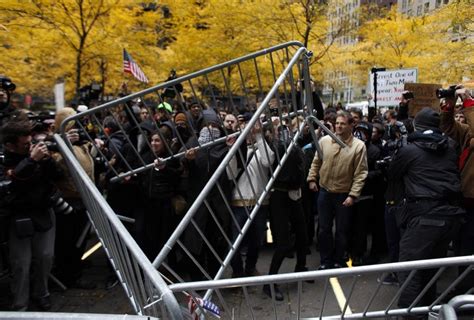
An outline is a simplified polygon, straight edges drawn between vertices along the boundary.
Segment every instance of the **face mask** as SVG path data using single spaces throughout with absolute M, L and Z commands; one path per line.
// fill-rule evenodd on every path
M 182 126 L 178 126 L 177 125 L 176 130 L 178 134 L 183 140 L 187 140 L 188 139 L 190 135 L 189 130 L 185 127 Z

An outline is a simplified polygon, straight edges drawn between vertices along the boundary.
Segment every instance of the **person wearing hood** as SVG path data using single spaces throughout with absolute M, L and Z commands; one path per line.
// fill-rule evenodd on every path
M 401 238 L 399 260 L 406 261 L 447 257 L 448 245 L 459 231 L 465 211 L 458 206 L 461 195 L 461 185 L 459 172 L 457 166 L 457 155 L 447 136 L 443 134 L 439 128 L 441 115 L 430 108 L 424 107 L 416 116 L 414 120 L 415 132 L 408 137 L 408 144 L 397 151 L 392 160 L 388 170 L 388 177 L 401 177 L 404 184 L 406 205 L 404 210 L 397 214 L 397 220 L 401 228 L 405 230 Z M 399 307 L 405 308 L 411 305 L 435 274 L 436 270 L 423 270 L 417 272 L 402 292 L 398 302 Z M 436 286 L 434 283 L 420 300 L 418 305 L 428 305 L 433 302 L 436 294 Z M 399 272 L 398 278 L 402 284 L 408 277 L 409 272 Z

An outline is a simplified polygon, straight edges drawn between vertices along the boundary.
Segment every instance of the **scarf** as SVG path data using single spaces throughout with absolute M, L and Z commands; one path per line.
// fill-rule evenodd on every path
M 200 130 L 198 141 L 200 145 L 213 141 L 218 138 L 220 137 L 220 130 L 216 128 L 210 127 L 212 128 L 206 127 L 205 127 Z

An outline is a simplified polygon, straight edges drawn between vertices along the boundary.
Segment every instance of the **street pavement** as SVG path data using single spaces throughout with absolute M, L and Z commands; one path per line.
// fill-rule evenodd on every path
M 273 303 L 269 297 L 262 293 L 262 287 L 249 287 L 249 294 L 250 300 L 246 300 L 242 289 L 226 289 L 221 292 L 229 308 L 225 313 L 225 318 L 234 319 L 296 319 L 299 304 L 301 317 L 319 317 L 321 310 L 325 285 L 324 281 L 317 281 L 313 283 L 303 283 L 300 305 L 298 301 L 297 284 L 282 284 L 280 288 L 285 297 L 284 301 Z M 91 313 L 126 314 L 133 314 L 133 310 L 120 284 L 112 288 L 106 289 L 107 281 L 111 273 L 103 249 L 98 249 L 88 260 L 88 265 L 84 271 L 84 280 L 95 283 L 97 287 L 93 290 L 71 289 L 64 291 L 51 282 L 51 295 L 53 306 L 51 311 L 56 312 Z M 377 287 L 377 274 L 368 276 L 359 277 L 353 293 L 349 298 L 349 292 L 354 278 L 338 278 L 341 289 L 338 293 L 338 285 L 332 281 L 328 288 L 328 293 L 324 305 L 324 315 L 339 315 L 344 307 L 345 298 L 350 300 L 346 313 L 363 311 L 369 298 Z M 385 309 L 394 296 L 398 287 L 383 285 L 377 295 L 370 310 L 381 310 Z M 265 247 L 262 251 L 257 267 L 262 275 L 266 272 L 270 263 L 272 251 L 271 247 Z M 4 293 L 8 292 L 8 278 L 3 278 L 0 282 L 0 290 L 2 294 L 0 300 L 0 310 L 8 310 L 8 296 Z M 319 255 L 312 246 L 312 254 L 308 256 L 308 267 L 313 271 L 318 265 Z M 279 273 L 290 272 L 294 271 L 295 259 L 286 258 Z M 30 310 L 35 312 L 35 306 L 31 305 Z M 449 277 L 440 282 L 448 283 Z M 248 306 L 249 302 L 252 306 L 251 312 Z M 230 270 L 225 276 L 230 276 Z M 184 302 L 184 298 L 178 298 Z M 219 303 L 217 297 L 215 302 Z

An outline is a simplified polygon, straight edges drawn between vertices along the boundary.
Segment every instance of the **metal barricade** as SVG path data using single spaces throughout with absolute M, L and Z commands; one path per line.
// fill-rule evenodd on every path
M 394 319 L 398 316 L 406 316 L 427 315 L 431 312 L 436 313 L 441 309 L 442 302 L 448 295 L 466 276 L 470 272 L 474 272 L 474 256 L 461 257 L 393 263 L 359 267 L 253 277 L 174 284 L 169 287 L 174 293 L 190 292 L 213 289 L 220 293 L 216 302 L 222 309 L 221 316 L 230 319 L 259 319 L 264 318 L 285 319 L 356 319 L 377 318 Z M 397 307 L 397 300 L 416 273 L 428 269 L 435 270 L 433 278 L 427 279 L 427 284 L 409 307 L 403 308 Z M 388 273 L 409 272 L 408 280 L 399 286 L 385 286 L 378 280 Z M 449 282 L 439 286 L 440 292 L 435 299 L 426 304 L 421 302 L 428 290 L 447 273 Z M 451 300 L 450 305 L 457 310 L 462 304 L 470 308 L 471 314 L 474 313 L 474 305 L 466 305 L 472 302 L 472 295 L 470 299 Z M 285 299 L 282 303 L 275 300 L 274 287 L 277 283 L 285 294 Z M 269 299 L 260 292 L 262 285 L 271 285 L 273 298 Z M 458 266 L 468 266 L 463 273 L 457 274 Z M 314 284 L 305 283 L 309 280 L 315 280 Z
M 15 320 L 60 320 L 64 319 L 75 320 L 157 320 L 157 318 L 146 316 L 110 314 L 74 313 L 67 313 L 39 312 L 0 312 L 0 319 Z
M 150 263 L 117 216 L 112 210 L 94 184 L 85 172 L 71 151 L 60 137 L 55 136 L 59 149 L 63 155 L 72 176 L 86 206 L 89 217 L 116 273 L 135 312 L 139 315 L 145 315 L 167 317 L 171 319 L 181 319 L 181 310 L 174 296 L 156 270 Z
M 419 269 L 439 269 L 428 285 L 432 286 L 448 267 L 470 266 L 452 283 L 453 287 L 473 269 L 473 257 L 454 258 L 324 271 L 229 279 L 226 271 L 260 209 L 267 200 L 275 181 L 293 152 L 297 152 L 303 137 L 316 141 L 315 124 L 344 148 L 343 143 L 314 116 L 314 105 L 309 70 L 310 53 L 299 42 L 290 42 L 254 53 L 138 92 L 68 118 L 61 125 L 61 135 L 55 137 L 86 205 L 91 221 L 124 288 L 137 314 L 176 319 L 195 316 L 194 311 L 204 317 L 208 315 L 197 299 L 202 296 L 204 301 L 211 301 L 220 307 L 225 318 L 277 318 L 289 311 L 289 318 L 314 317 L 352 318 L 383 317 L 411 314 L 426 314 L 431 310 L 437 310 L 448 289 L 430 305 L 418 305 L 427 287 L 410 307 L 402 309 L 393 308 L 405 284 L 399 290 L 386 293 L 384 302 L 373 305 L 383 287 L 378 284 L 364 306 L 349 305 L 350 298 L 362 290 L 357 285 L 364 275 L 376 285 L 373 275 L 411 270 L 407 283 Z M 115 214 L 128 215 L 123 212 L 114 212 L 74 157 L 71 143 L 65 138 L 71 122 L 81 129 L 83 142 L 89 142 L 100 161 L 107 166 L 105 178 L 109 187 L 123 187 L 130 191 L 142 190 L 142 194 L 130 193 L 130 197 L 137 197 L 148 201 L 142 188 L 147 179 L 173 165 L 180 179 L 193 180 L 183 192 L 189 206 L 184 216 L 167 218 L 159 223 L 168 224 L 173 228 L 156 233 L 156 238 L 166 236 L 155 252 L 142 242 L 141 249 Z M 173 121 L 141 120 L 134 110 L 140 105 L 145 113 L 153 114 L 155 110 L 149 103 L 153 98 L 162 110 L 170 107 L 165 104 L 171 93 L 175 105 L 185 116 L 184 126 L 189 134 L 185 136 Z M 271 306 L 263 300 L 257 308 L 251 304 L 262 295 L 247 288 L 268 284 L 276 284 L 284 283 L 288 286 L 287 304 L 283 307 L 273 299 Z M 241 199 L 244 191 L 238 181 L 242 176 L 248 181 L 245 191 L 251 195 L 252 203 L 243 206 L 246 218 L 242 227 L 232 208 L 233 195 Z M 227 127 L 214 110 L 219 108 L 219 103 L 226 104 L 230 112 L 241 115 L 242 127 Z M 313 295 L 323 287 L 319 308 L 314 301 L 303 308 L 302 299 L 303 289 Z M 244 112 L 237 107 L 236 94 L 244 100 L 243 106 L 255 104 L 251 114 Z M 329 285 L 346 297 L 343 303 L 328 296 Z M 199 113 L 188 106 L 209 107 L 200 114 L 209 122 L 200 123 Z M 315 279 L 321 285 L 305 288 L 303 281 Z M 234 300 L 236 288 L 240 289 L 241 302 Z M 198 308 L 189 313 L 186 305 L 194 303 Z M 105 149 L 94 139 L 101 136 L 106 145 Z M 247 165 L 250 158 L 255 162 L 254 173 Z M 157 216 L 169 209 L 156 208 Z M 336 300 L 338 305 L 325 309 L 325 303 L 334 304 Z M 262 177 L 257 184 L 250 175 Z M 270 314 L 260 313 L 269 306 Z M 146 246 L 148 257 L 142 252 Z
M 472 312 L 469 313 L 472 315 L 474 314 L 474 295 L 463 295 L 457 296 L 453 298 L 446 304 L 442 305 L 438 313 L 430 313 L 430 319 L 445 320 L 456 320 L 458 319 L 457 315 L 457 311 L 462 312 L 467 309 Z
M 257 52 L 168 82 L 105 104 L 68 118 L 61 124 L 61 136 L 55 136 L 88 210 L 90 218 L 133 305 L 138 314 L 158 315 L 157 306 L 166 307 L 174 317 L 178 317 L 177 307 L 160 276 L 152 268 L 159 269 L 169 283 L 189 281 L 195 279 L 220 279 L 262 204 L 268 196 L 274 182 L 305 128 L 305 119 L 313 114 L 312 94 L 309 72 L 310 53 L 299 42 L 291 42 Z M 81 130 L 82 143 L 89 142 L 100 161 L 107 166 L 106 182 L 109 186 L 124 186 L 130 181 L 143 179 L 159 169 L 152 160 L 160 158 L 161 165 L 185 157 L 188 163 L 188 179 L 201 176 L 203 181 L 193 181 L 201 185 L 186 199 L 192 204 L 159 253 L 151 264 L 115 215 L 113 211 L 83 171 L 66 145 L 72 146 L 66 136 L 72 122 Z M 214 117 L 220 126 L 220 137 L 210 135 L 211 128 L 204 126 L 211 138 L 202 142 L 200 128 L 181 91 L 183 87 L 193 101 L 203 101 L 210 106 L 201 113 L 209 115 L 218 103 L 217 89 L 231 111 L 244 117 L 245 126 L 227 128 L 220 118 Z M 241 194 L 237 182 L 239 174 L 248 177 L 245 152 L 256 154 L 257 168 L 269 180 L 258 190 L 251 180 L 249 185 L 255 202 L 252 210 L 246 209 L 247 221 L 243 227 L 237 222 L 230 205 L 229 191 Z M 184 136 L 172 121 L 161 123 L 145 120 L 141 123 L 132 106 L 139 98 L 142 109 L 150 114 L 155 112 L 149 104 L 150 95 L 166 108 L 163 98 L 169 91 L 174 92 L 176 106 L 186 115 L 189 137 Z M 240 113 L 234 101 L 236 93 L 243 97 L 246 105 L 255 104 L 252 116 Z M 156 154 L 149 139 L 156 132 L 167 151 L 160 156 Z M 192 164 L 186 155 L 193 152 L 200 154 L 206 163 L 206 169 Z M 165 137 L 162 127 L 167 127 L 175 137 L 171 142 Z M 96 140 L 102 133 L 106 148 L 99 147 Z M 238 229 L 237 238 L 230 235 L 230 228 Z M 246 144 L 250 141 L 262 141 L 258 151 L 256 144 Z M 151 151 L 154 157 L 146 159 L 143 154 Z M 325 126 L 320 127 L 341 143 Z M 315 117 L 308 125 L 321 124 Z M 283 148 L 277 146 L 280 140 L 284 144 Z M 210 298 L 211 290 L 204 296 Z M 198 86 L 203 94 L 198 95 Z M 203 176 L 201 170 L 207 170 Z M 203 263 L 203 252 L 206 256 Z

